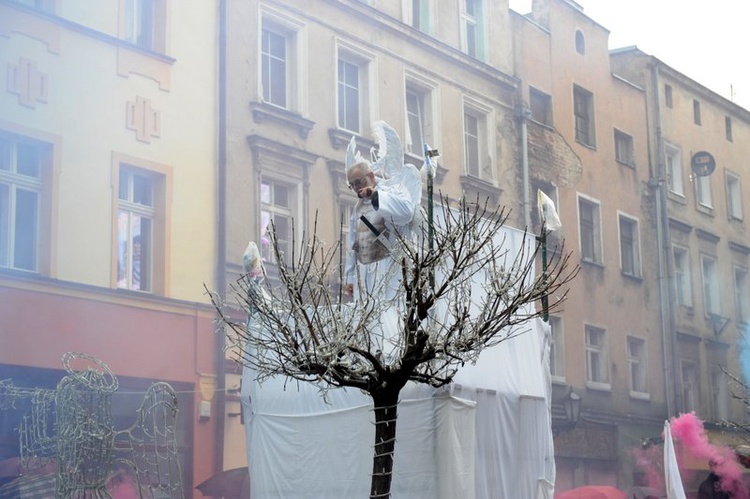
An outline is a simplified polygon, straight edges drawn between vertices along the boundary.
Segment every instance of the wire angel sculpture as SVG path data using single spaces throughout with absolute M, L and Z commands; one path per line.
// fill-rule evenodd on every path
M 176 428 L 177 396 L 169 384 L 161 382 L 154 383 L 146 393 L 132 425 L 122 430 L 116 430 L 112 413 L 112 396 L 120 385 L 112 371 L 100 360 L 82 353 L 70 352 L 63 355 L 63 364 L 67 372 L 54 389 L 18 388 L 9 380 L 0 380 L 0 410 L 14 410 L 22 399 L 31 399 L 31 408 L 23 417 L 18 429 L 21 465 L 26 469 L 41 469 L 53 464 L 54 480 L 48 480 L 50 489 L 34 489 L 37 494 L 49 494 L 62 499 L 88 499 L 111 498 L 110 488 L 125 481 L 140 498 L 163 497 L 184 498 Z M 11 482 L 0 487 L 0 498 L 25 486 L 21 483 Z M 84 364 L 85 368 L 77 368 L 74 364 Z M 22 482 L 26 476 L 16 480 Z

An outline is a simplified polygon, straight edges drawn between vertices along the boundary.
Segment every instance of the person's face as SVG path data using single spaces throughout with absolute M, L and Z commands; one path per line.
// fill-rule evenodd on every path
M 348 174 L 348 183 L 350 188 L 356 192 L 359 197 L 362 197 L 360 193 L 366 187 L 375 187 L 375 181 L 374 174 L 371 172 L 364 175 L 360 166 L 356 166 L 350 170 Z

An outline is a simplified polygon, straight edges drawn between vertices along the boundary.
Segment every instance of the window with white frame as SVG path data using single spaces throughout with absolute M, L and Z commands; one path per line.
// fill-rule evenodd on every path
M 535 121 L 549 126 L 553 125 L 552 113 L 551 96 L 543 92 L 532 87 L 529 87 L 529 101 L 531 112 L 531 119 Z
M 729 217 L 735 219 L 740 220 L 744 219 L 743 214 L 742 199 L 740 177 L 734 174 L 727 172 L 726 175 L 726 186 L 727 206 Z
M 710 176 L 700 176 L 694 175 L 694 179 L 697 203 L 702 206 L 709 208 L 713 208 L 711 189 Z
M 619 217 L 619 229 L 621 269 L 624 274 L 632 276 L 641 276 L 640 261 L 639 238 L 639 225 L 636 219 L 620 214 Z
M 124 164 L 119 168 L 117 226 L 117 288 L 149 292 L 153 291 L 155 222 L 157 215 L 156 192 L 156 181 L 152 173 Z
M 573 91 L 574 103 L 575 137 L 577 141 L 588 146 L 595 147 L 596 143 L 595 135 L 594 112 L 594 98 L 592 93 L 577 85 L 574 85 L 574 93 Z
M 465 167 L 467 174 L 479 178 L 490 180 L 493 178 L 491 161 L 489 157 L 488 126 L 488 117 L 487 112 L 476 107 L 465 104 L 463 116 L 464 131 L 464 155 Z
M 601 225 L 600 206 L 598 201 L 578 195 L 579 232 L 581 259 L 585 261 L 597 263 L 603 263 L 601 237 Z
M 671 192 L 680 196 L 684 196 L 683 177 L 680 150 L 667 144 L 665 148 L 666 150 L 666 171 L 668 187 Z
M 431 0 L 402 0 L 403 4 L 404 18 L 404 22 L 425 33 L 430 34 L 432 30 L 432 23 Z
M 425 143 L 432 144 L 434 140 L 432 130 L 433 130 L 432 117 L 432 89 L 413 80 L 407 78 L 405 94 L 407 120 L 406 121 L 407 128 L 405 148 L 407 152 L 420 157 L 424 155 L 423 147 Z
M 35 272 L 39 272 L 41 217 L 45 170 L 49 169 L 51 146 L 41 142 L 9 134 L 0 134 L 0 268 L 8 268 Z
M 166 51 L 166 0 L 122 0 L 124 12 L 124 39 L 142 48 L 162 53 Z
M 462 44 L 462 51 L 470 56 L 480 60 L 484 59 L 485 44 L 484 39 L 484 31 L 483 0 L 462 0 L 461 24 Z
M 609 383 L 608 355 L 606 341 L 606 330 L 588 325 L 585 328 L 586 367 L 587 382 L 599 385 L 605 385 Z
M 629 368 L 629 380 L 631 393 L 642 394 L 648 393 L 648 382 L 646 350 L 646 343 L 644 339 L 628 336 L 627 341 L 627 360 Z
M 633 137 L 616 129 L 614 130 L 615 149 L 615 158 L 617 162 L 629 166 L 635 166 L 633 144 Z
M 735 266 L 734 267 L 735 306 L 736 304 L 737 319 L 739 323 L 747 323 L 750 318 L 750 295 L 748 291 L 748 272 L 747 268 Z
M 728 388 L 728 381 L 726 373 L 720 365 L 713 364 L 710 368 L 710 375 L 713 421 L 726 420 L 728 416 L 729 397 Z
M 356 133 L 363 133 L 363 124 L 369 122 L 368 108 L 369 96 L 369 73 L 370 59 L 358 53 L 340 46 L 338 50 L 337 75 L 337 107 L 338 127 Z
M 284 108 L 288 105 L 287 91 L 288 87 L 288 73 L 289 59 L 286 34 L 277 30 L 264 20 L 261 37 L 262 95 L 265 102 Z
M 299 69 L 302 63 L 304 49 L 300 46 L 304 27 L 303 23 L 269 10 L 263 10 L 261 14 L 260 45 L 261 72 L 260 76 L 261 94 L 264 102 L 281 108 L 299 112 L 302 105 L 300 91 L 302 73 Z
M 698 374 L 697 366 L 695 362 L 682 359 L 681 364 L 681 375 L 683 412 L 687 412 L 698 409 L 699 397 Z
M 714 315 L 720 315 L 719 284 L 718 285 L 717 262 L 715 257 L 709 256 L 705 254 L 701 256 L 701 263 L 703 286 L 703 294 L 705 313 L 707 316 Z
M 550 371 L 553 379 L 564 380 L 565 376 L 564 345 L 563 325 L 562 318 L 555 316 L 550 316 L 548 323 L 550 327 Z
M 261 182 L 260 191 L 261 209 L 260 213 L 261 241 L 260 251 L 263 262 L 278 263 L 272 240 L 272 230 L 276 237 L 278 249 L 287 264 L 291 264 L 293 233 L 293 220 L 296 208 L 297 187 L 293 185 L 271 178 L 264 177 Z
M 692 289 L 691 270 L 688 249 L 675 245 L 673 248 L 673 259 L 675 280 L 676 292 L 676 300 L 679 305 L 688 307 L 692 307 Z

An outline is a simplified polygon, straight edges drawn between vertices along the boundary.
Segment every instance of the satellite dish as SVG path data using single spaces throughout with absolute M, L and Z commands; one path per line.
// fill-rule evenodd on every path
M 695 176 L 703 177 L 711 175 L 715 170 L 716 166 L 716 162 L 713 156 L 709 152 L 703 151 L 699 151 L 694 154 L 691 159 L 691 167 L 692 171 Z

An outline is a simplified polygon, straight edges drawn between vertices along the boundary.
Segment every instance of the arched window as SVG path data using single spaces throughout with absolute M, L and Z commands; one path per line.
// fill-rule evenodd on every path
M 585 53 L 585 43 L 584 36 L 581 30 L 577 30 L 576 32 L 575 39 L 575 44 L 576 50 L 579 54 L 584 55 Z

